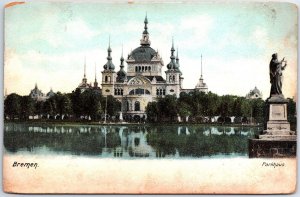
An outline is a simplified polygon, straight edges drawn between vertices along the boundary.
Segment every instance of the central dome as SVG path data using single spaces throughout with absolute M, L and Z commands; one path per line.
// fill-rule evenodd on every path
M 157 55 L 157 53 L 154 49 L 149 46 L 141 46 L 137 48 L 132 51 L 130 55 L 135 61 L 140 62 L 146 62 L 151 61 L 153 57 Z

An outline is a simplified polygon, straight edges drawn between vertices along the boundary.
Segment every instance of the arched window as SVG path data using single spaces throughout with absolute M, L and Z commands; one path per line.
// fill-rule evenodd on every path
M 162 95 L 162 89 L 160 89 L 159 95 Z
M 129 93 L 129 95 L 134 95 L 134 90 L 131 90 Z
M 117 89 L 115 89 L 114 92 L 115 95 L 117 95 Z
M 105 82 L 109 81 L 108 80 L 108 76 L 105 76 Z
M 123 95 L 123 89 L 121 89 L 121 95 Z
M 175 75 L 173 75 L 173 80 L 175 83 Z
M 148 70 L 151 71 L 151 67 L 149 65 Z
M 156 90 L 156 95 L 159 95 L 159 89 Z
M 141 102 L 137 101 L 135 103 L 135 111 L 140 111 L 140 103 Z
M 163 95 L 165 95 L 165 89 L 163 89 Z
M 120 89 L 118 89 L 118 95 L 122 94 L 120 93 Z

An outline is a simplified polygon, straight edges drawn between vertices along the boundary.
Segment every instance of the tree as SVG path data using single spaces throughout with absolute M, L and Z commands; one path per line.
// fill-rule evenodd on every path
M 218 110 L 219 114 L 223 117 L 225 117 L 232 116 L 233 113 L 232 112 L 233 107 L 234 99 L 236 99 L 236 96 L 229 95 L 225 95 L 220 97 L 220 104 Z
M 39 119 L 40 117 L 43 113 L 43 109 L 44 101 L 37 101 L 36 103 L 35 101 L 34 108 L 34 115 L 37 115 Z
M 211 92 L 208 92 L 207 96 L 206 107 L 207 105 L 207 110 L 205 115 L 209 116 L 209 117 L 211 121 L 212 116 L 214 116 L 218 115 L 217 112 L 218 108 L 220 104 L 220 99 L 218 95 Z
M 265 102 L 261 99 L 255 99 L 251 100 L 252 113 L 252 117 L 258 122 L 262 123 L 264 118 L 264 116 Z
M 147 119 L 151 122 L 156 122 L 158 117 L 159 110 L 157 104 L 157 102 L 149 102 L 146 107 L 146 109 Z
M 159 98 L 157 104 L 159 110 L 158 117 L 161 120 L 166 118 L 172 121 L 177 115 L 177 100 L 175 96 L 173 95 L 168 95 L 163 98 Z
M 75 117 L 80 118 L 80 116 L 84 114 L 83 110 L 84 106 L 84 103 L 81 95 L 81 91 L 80 89 L 76 89 L 76 90 L 72 92 L 70 96 L 71 100 L 71 105 L 73 112 L 75 116 Z
M 34 114 L 34 103 L 33 99 L 29 96 L 22 96 L 21 99 L 21 104 L 20 115 L 21 119 L 26 120 L 28 120 L 30 116 Z
M 241 116 L 243 117 L 247 117 L 245 118 L 250 117 L 251 117 L 251 114 L 253 117 L 253 110 L 251 106 L 250 101 L 246 99 L 243 99 L 241 105 Z
M 43 114 L 48 115 L 52 116 L 50 117 L 54 117 L 54 115 L 55 115 L 57 111 L 56 104 L 54 97 L 51 97 L 49 98 L 44 102 L 43 107 Z
M 56 106 L 56 114 L 57 112 L 60 116 L 62 120 L 64 114 L 67 114 L 71 112 L 71 101 L 69 97 L 65 94 L 61 94 L 59 91 L 57 94 L 50 98 L 53 98 L 55 102 Z
M 13 93 L 9 95 L 8 95 L 5 100 L 4 103 L 4 109 L 5 117 L 7 116 L 10 118 L 8 119 L 14 120 L 17 116 L 18 118 L 21 110 L 21 96 L 17 94 Z
M 179 114 L 182 118 L 185 118 L 191 115 L 191 110 L 190 105 L 185 102 L 182 101 L 182 102 L 179 101 L 177 106 L 177 110 Z
M 103 110 L 104 112 L 106 107 L 106 112 L 110 117 L 115 116 L 121 111 L 121 102 L 119 101 L 115 98 L 113 96 L 109 95 L 108 97 L 107 95 L 107 101 L 105 97 L 104 96 L 101 100 L 102 111 Z

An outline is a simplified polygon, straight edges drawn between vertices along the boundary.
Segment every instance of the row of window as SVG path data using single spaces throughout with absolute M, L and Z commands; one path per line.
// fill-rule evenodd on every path
M 140 95 L 145 94 L 150 95 L 150 91 L 145 89 L 141 89 L 140 88 L 132 90 L 129 92 L 129 95 Z
M 149 66 L 136 66 L 135 69 L 136 72 L 150 72 L 151 71 L 151 67 Z
M 145 94 L 150 95 L 150 91 L 146 89 L 145 89 L 137 88 L 139 89 L 134 89 L 129 92 L 129 95 L 141 95 Z M 161 95 L 166 95 L 166 90 L 161 88 L 157 88 L 156 91 L 156 95 L 160 96 Z M 114 95 L 123 95 L 123 89 L 121 88 L 115 88 L 114 91 Z M 170 92 L 174 92 L 173 88 L 172 90 L 171 88 Z M 110 92 L 108 91 L 110 90 L 106 91 L 106 92 Z
M 175 75 L 170 75 L 169 78 L 169 82 L 175 82 Z
M 105 76 L 105 82 L 110 82 L 111 81 L 111 77 L 109 76 Z
M 123 89 L 119 88 L 115 88 L 114 93 L 114 95 L 123 95 Z
M 161 88 L 157 88 L 159 89 L 156 89 L 156 95 L 165 95 L 166 94 L 166 90 Z

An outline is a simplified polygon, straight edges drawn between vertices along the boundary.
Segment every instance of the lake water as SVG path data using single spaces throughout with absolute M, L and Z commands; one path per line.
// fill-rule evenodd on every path
M 134 125 L 116 125 L 112 126 L 94 125 L 75 125 L 77 124 L 64 125 L 56 124 L 4 123 L 4 142 L 6 153 L 13 154 L 47 155 L 51 154 L 58 155 L 71 155 L 95 157 L 108 158 L 122 158 L 126 159 L 149 158 L 168 158 L 172 159 L 197 158 L 216 158 L 239 157 L 248 157 L 248 139 L 259 133 L 262 128 L 256 127 L 241 127 L 219 126 L 193 125 L 150 125 L 146 124 Z

